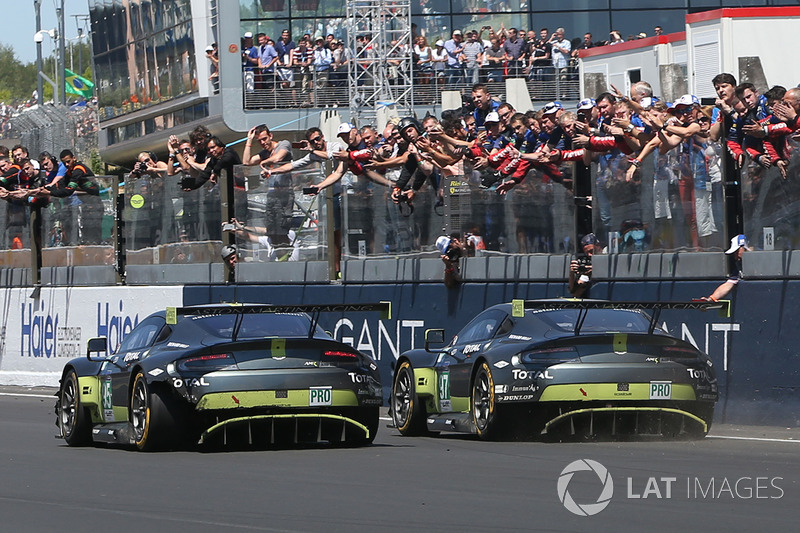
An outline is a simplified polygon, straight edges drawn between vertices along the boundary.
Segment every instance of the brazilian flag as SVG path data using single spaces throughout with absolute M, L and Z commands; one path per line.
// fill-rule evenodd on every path
M 92 98 L 94 84 L 90 81 L 77 74 L 74 73 L 68 69 L 65 69 L 65 89 L 66 93 L 82 96 L 87 99 Z

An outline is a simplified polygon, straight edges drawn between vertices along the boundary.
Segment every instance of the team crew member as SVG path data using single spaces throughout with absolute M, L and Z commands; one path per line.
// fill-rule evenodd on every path
M 743 279 L 742 258 L 744 252 L 749 250 L 747 239 L 745 235 L 741 234 L 732 238 L 730 247 L 724 252 L 733 256 L 735 264 L 734 270 L 727 280 L 717 287 L 712 294 L 704 299 L 715 302 L 726 297 L 738 284 L 741 279 Z

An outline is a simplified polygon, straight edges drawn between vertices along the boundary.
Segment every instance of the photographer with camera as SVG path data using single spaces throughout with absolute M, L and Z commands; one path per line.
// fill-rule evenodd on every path
M 449 236 L 443 235 L 437 238 L 435 245 L 441 254 L 441 258 L 445 265 L 444 276 L 444 283 L 446 287 L 453 288 L 459 285 L 462 281 L 460 274 L 460 267 L 459 263 L 462 256 L 466 255 L 466 251 L 464 246 L 460 241 L 460 235 L 457 233 L 453 233 Z
M 157 160 L 154 154 L 147 152 L 142 152 L 137 155 L 137 160 L 130 174 L 132 178 L 151 177 L 160 177 L 167 172 L 169 167 L 166 163 Z
M 588 292 L 591 284 L 592 266 L 592 256 L 596 253 L 601 253 L 601 245 L 594 233 L 588 233 L 581 240 L 582 254 L 576 256 L 570 263 L 569 282 L 569 290 L 572 296 L 576 298 L 581 298 L 589 296 Z

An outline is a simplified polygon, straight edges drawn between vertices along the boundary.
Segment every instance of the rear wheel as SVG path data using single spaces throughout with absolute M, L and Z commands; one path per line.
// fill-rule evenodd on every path
M 69 446 L 86 446 L 92 442 L 91 433 L 91 423 L 90 416 L 87 410 L 80 402 L 80 392 L 76 370 L 70 369 L 62 381 L 58 399 L 59 404 L 58 423 L 63 437 Z
M 473 382 L 471 402 L 473 423 L 480 438 L 486 440 L 493 440 L 501 437 L 501 422 L 495 402 L 494 383 L 489 365 L 484 360 L 478 369 Z
M 148 384 L 144 375 L 141 371 L 136 375 L 132 389 L 130 408 L 131 418 L 134 434 L 134 443 L 139 451 L 156 451 L 174 448 L 181 443 L 184 437 L 182 433 L 182 424 L 178 424 L 173 414 L 174 410 L 170 410 L 171 400 Z
M 421 435 L 426 433 L 426 414 L 425 409 L 416 394 L 414 373 L 413 368 L 408 361 L 404 361 L 397 370 L 393 384 L 391 400 L 392 416 L 395 425 L 402 435 L 409 436 Z

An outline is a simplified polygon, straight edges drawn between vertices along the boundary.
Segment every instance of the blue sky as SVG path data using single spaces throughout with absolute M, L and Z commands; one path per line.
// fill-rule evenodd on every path
M 2 9 L 7 16 L 3 24 L 3 30 L 0 34 L 0 43 L 13 46 L 17 58 L 24 63 L 34 62 L 36 58 L 36 48 L 33 37 L 36 30 L 34 0 L 13 0 L 14 8 L 4 4 Z M 88 15 L 88 0 L 64 0 L 65 22 L 65 37 L 69 39 L 76 38 L 78 34 L 76 20 L 72 15 Z M 46 30 L 58 27 L 56 19 L 56 8 L 60 6 L 61 0 L 41 0 L 41 6 L 42 28 Z M 54 41 L 45 35 L 42 45 L 43 58 L 53 54 L 55 47 Z M 69 68 L 69 49 L 67 43 L 67 52 L 66 61 Z M 88 22 L 84 27 L 84 33 L 88 32 Z M 10 0 L 4 0 L 3 4 L 12 2 Z M 73 59 L 77 64 L 77 56 Z

